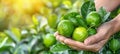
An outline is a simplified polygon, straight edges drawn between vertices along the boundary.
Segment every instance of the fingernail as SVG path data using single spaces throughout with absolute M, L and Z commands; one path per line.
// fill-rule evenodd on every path
M 85 46 L 86 45 L 89 45 L 89 41 L 90 42 L 88 39 L 84 41 Z

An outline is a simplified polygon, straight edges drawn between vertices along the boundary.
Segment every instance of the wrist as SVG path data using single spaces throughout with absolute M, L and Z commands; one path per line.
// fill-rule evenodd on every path
M 113 29 L 113 34 L 119 31 L 120 31 L 120 14 L 118 15 L 112 20 L 111 21 L 112 27 L 113 25 L 112 31 Z
M 108 37 L 112 36 L 114 34 L 119 31 L 120 31 L 120 14 L 117 16 L 112 20 L 108 22 L 107 22 L 100 26 L 100 28 L 98 28 L 99 35 L 100 34 L 102 34 Z

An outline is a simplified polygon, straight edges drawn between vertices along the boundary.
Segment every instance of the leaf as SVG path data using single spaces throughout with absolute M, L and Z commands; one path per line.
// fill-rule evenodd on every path
M 64 0 L 62 1 L 64 6 L 64 7 L 70 9 L 72 6 L 72 2 L 69 0 Z
M 68 50 L 69 54 L 78 54 L 78 51 L 76 50 L 69 50 L 69 52 Z
M 111 13 L 109 12 L 102 18 L 105 18 L 101 21 L 104 22 L 109 18 L 109 17 Z
M 19 42 L 21 38 L 21 33 L 19 28 L 11 28 L 12 33 L 15 35 L 18 40 Z
M 5 39 L 4 37 L 4 39 L 0 45 L 0 48 L 7 42 L 8 38 L 7 36 Z
M 16 54 L 25 54 L 24 51 L 19 49 L 20 50 L 17 50 L 13 53 Z
M 60 43 L 58 43 L 54 45 L 50 48 L 51 53 L 52 52 L 58 52 L 68 50 L 70 49 L 68 46 Z
M 11 38 L 15 43 L 18 43 L 19 41 L 15 35 L 9 30 L 5 30 L 4 32 L 5 32 L 7 36 Z
M 44 51 L 46 50 L 43 51 L 38 54 L 54 54 L 48 51 Z
M 107 11 L 102 7 L 101 7 L 98 12 L 100 15 L 101 16 L 105 16 L 103 15 L 107 14 Z
M 30 50 L 28 46 L 29 45 L 23 44 L 20 45 L 15 47 L 15 52 L 14 50 L 13 54 L 29 54 Z
M 36 38 L 32 39 L 32 40 L 29 44 L 30 49 L 32 50 L 32 48 L 36 43 L 37 45 L 38 40 L 39 39 Z
M 79 25 L 80 26 L 87 28 L 88 28 L 87 25 L 86 21 L 83 19 L 85 18 L 83 18 L 79 15 L 77 15 L 76 18 Z
M 107 20 L 110 15 L 110 12 L 108 12 L 104 9 L 106 8 L 101 7 L 98 12 L 100 15 L 102 19 L 103 17 L 102 21 L 103 23 Z
M 111 18 L 113 19 L 114 18 L 120 13 L 120 5 L 119 7 L 112 11 L 110 17 Z
M 4 32 L 0 32 L 0 44 L 3 40 L 3 39 L 7 37 L 5 33 Z
M 89 1 L 88 1 L 84 3 L 83 4 L 81 7 L 81 14 L 85 19 L 87 15 L 87 14 L 91 12 L 91 11 L 95 11 L 95 6 L 93 2 Z
M 10 44 L 6 44 L 1 47 L 0 48 L 0 53 L 2 51 L 9 50 L 14 47 Z
M 77 15 L 81 15 L 77 12 L 71 12 L 66 14 L 65 14 L 62 19 L 71 21 L 75 26 L 78 26 L 79 25 L 76 18 Z
M 6 44 L 6 43 L 8 39 L 8 37 L 4 38 L 4 39 L 0 45 L 0 51 L 8 50 L 8 49 L 12 48 L 12 45 L 10 44 Z
M 37 17 L 33 15 L 32 18 L 33 23 L 36 25 L 40 24 L 39 23 L 37 18 L 35 18 Z

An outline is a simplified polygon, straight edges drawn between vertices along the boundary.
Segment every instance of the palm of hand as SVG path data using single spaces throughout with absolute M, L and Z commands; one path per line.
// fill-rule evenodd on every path
M 84 50 L 91 51 L 95 52 L 100 50 L 109 39 L 111 35 L 112 34 L 108 31 L 112 31 L 111 28 L 111 23 L 106 23 L 102 25 L 97 29 L 97 34 L 93 35 L 89 37 L 85 40 L 84 40 L 83 44 L 82 42 L 75 41 L 69 38 L 67 38 L 63 36 L 58 34 L 58 32 L 55 33 L 56 39 L 60 41 L 61 42 L 65 43 L 66 44 L 72 48 L 78 50 Z

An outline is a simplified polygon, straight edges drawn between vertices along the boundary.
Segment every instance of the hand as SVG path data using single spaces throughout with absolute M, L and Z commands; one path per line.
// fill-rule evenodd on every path
M 95 52 L 100 50 L 109 39 L 112 34 L 111 31 L 112 33 L 112 28 L 111 30 L 112 26 L 112 23 L 110 22 L 108 22 L 100 26 L 97 30 L 97 34 L 94 35 L 87 38 L 83 43 L 81 42 L 75 41 L 69 38 L 67 38 L 61 35 L 60 36 L 58 32 L 55 33 L 55 35 L 57 40 L 66 44 L 72 48 L 76 50 L 86 50 Z
M 112 11 L 116 8 L 118 8 L 116 7 L 120 5 L 120 0 L 95 0 L 95 4 L 96 10 L 99 10 L 99 8 L 103 7 L 107 10 L 105 11 Z

